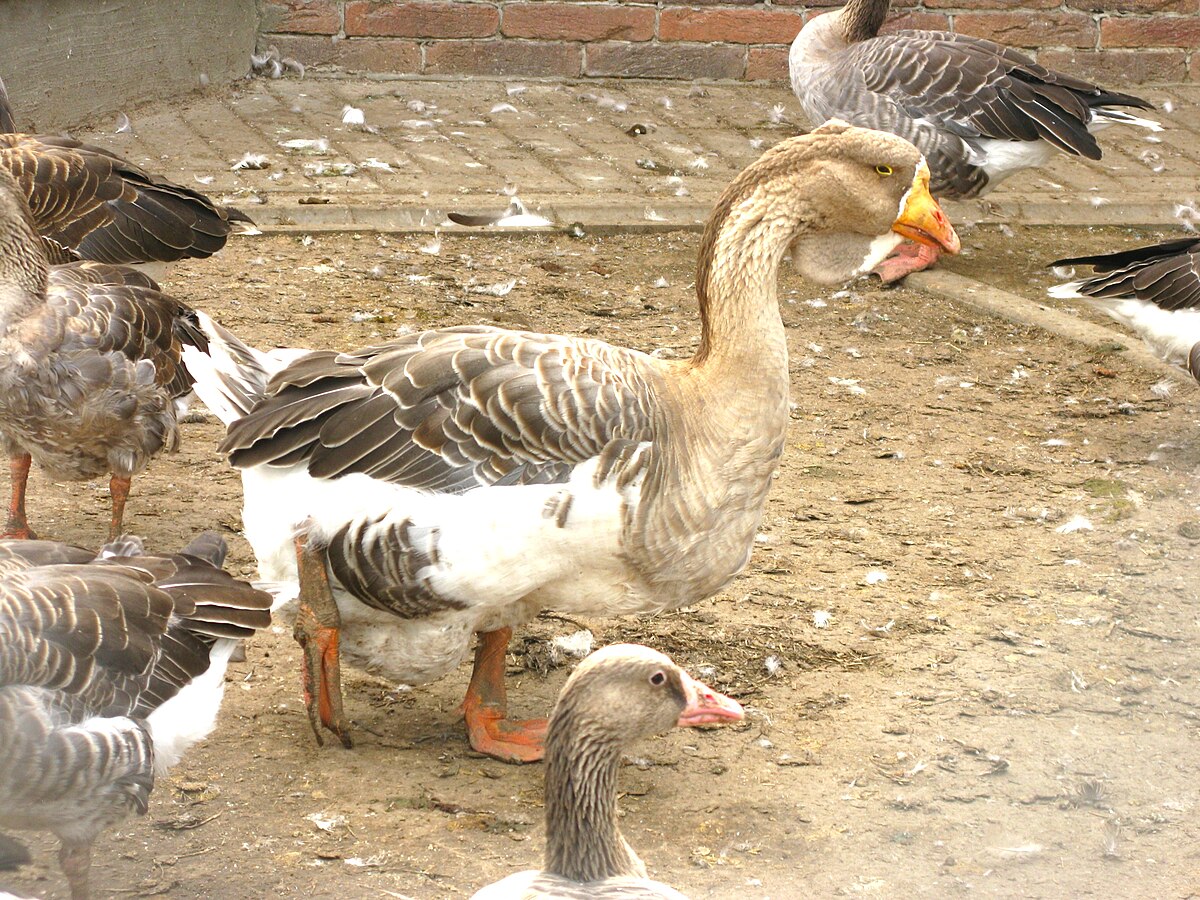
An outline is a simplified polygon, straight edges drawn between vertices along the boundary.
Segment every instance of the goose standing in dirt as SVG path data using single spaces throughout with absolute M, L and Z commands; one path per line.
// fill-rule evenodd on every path
M 0 829 L 49 830 L 61 840 L 60 861 L 75 900 L 88 898 L 92 844 L 100 832 L 134 814 L 145 814 L 154 781 L 213 728 L 223 692 L 225 666 L 238 640 L 269 624 L 271 596 L 229 576 L 220 568 L 225 552 L 224 542 L 212 533 L 200 536 L 179 554 L 166 557 L 142 556 L 140 540 L 123 540 L 90 563 L 38 564 L 45 559 L 78 559 L 78 548 L 39 542 L 12 542 L 3 546 L 0 586 Z
M 1116 108 L 1153 109 L 1150 102 L 1045 68 L 1026 55 L 991 41 L 943 31 L 907 30 L 880 36 L 890 0 L 851 0 L 842 9 L 819 15 L 806 23 L 790 46 L 789 67 L 792 88 L 813 125 L 832 118 L 891 132 L 911 141 L 924 153 L 932 172 L 932 191 L 941 197 L 966 198 L 983 195 L 1015 172 L 1045 164 L 1056 152 L 1099 160 L 1102 154 L 1093 132 L 1117 122 L 1161 131 L 1161 125 Z M 935 263 L 937 249 L 906 246 L 877 271 L 886 282 Z
M 740 704 L 692 678 L 663 654 L 641 645 L 615 644 L 594 652 L 576 668 L 561 691 L 548 725 L 546 744 L 545 803 L 546 845 L 544 870 L 517 873 L 478 891 L 471 900 L 687 900 L 680 892 L 648 878 L 645 865 L 621 834 L 617 821 L 617 773 L 623 755 L 633 743 L 677 727 L 693 727 L 741 720 L 745 716 Z
M 507 721 L 503 660 L 512 629 L 548 607 L 569 614 L 649 614 L 699 601 L 724 588 L 747 564 L 789 421 L 786 337 L 777 303 L 777 268 L 789 254 L 803 275 L 825 282 L 841 282 L 879 263 L 905 236 L 957 252 L 958 239 L 928 190 L 928 170 L 914 146 L 892 135 L 832 123 L 771 149 L 733 181 L 718 201 L 701 241 L 696 281 L 700 319 L 700 346 L 690 361 L 666 361 L 596 340 L 475 326 L 436 329 L 352 353 L 314 352 L 283 366 L 246 347 L 202 316 L 211 349 L 208 357 L 186 358 L 200 398 L 230 426 L 223 448 L 243 473 L 245 530 L 267 581 L 295 579 L 299 557 L 300 604 L 295 629 L 305 653 L 305 694 L 318 740 L 322 724 L 350 746 L 339 683 L 340 651 L 399 682 L 428 682 L 457 666 L 479 632 L 472 678 L 463 707 L 472 746 L 499 758 L 522 762 L 541 758 L 545 720 Z
M 1183 368 L 1200 382 L 1200 239 L 1189 237 L 1119 252 L 1057 260 L 1052 266 L 1090 266 L 1096 274 L 1050 288 L 1050 295 L 1058 298 L 1085 299 L 1137 333 L 1166 361 Z
M 153 456 L 178 445 L 177 420 L 191 391 L 191 378 L 180 363 L 181 346 L 191 343 L 202 354 L 206 346 L 204 334 L 195 327 L 194 311 L 163 293 L 151 278 L 131 268 L 88 261 L 49 266 L 20 190 L 10 173 L 0 166 L 0 440 L 10 459 L 12 490 L 8 519 L 2 537 L 33 538 L 25 510 L 26 485 L 32 458 L 58 480 L 84 480 L 109 474 L 112 500 L 110 539 L 122 533 L 123 513 L 132 477 L 144 468 Z
M 186 258 L 207 258 L 222 248 L 231 233 L 258 234 L 253 222 L 238 209 L 219 206 L 203 194 L 153 175 L 109 151 L 67 137 L 17 133 L 7 94 L 0 80 L 0 168 L 11 172 L 31 211 L 35 228 L 43 239 L 49 260 L 57 264 L 82 259 L 115 264 L 167 263 Z

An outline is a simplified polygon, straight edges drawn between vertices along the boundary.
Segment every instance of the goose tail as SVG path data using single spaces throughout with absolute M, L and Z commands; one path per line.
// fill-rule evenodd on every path
M 245 416 L 265 394 L 269 378 L 283 365 L 280 361 L 249 346 L 206 314 L 196 310 L 193 322 L 204 338 L 184 343 L 182 351 L 183 362 L 194 382 L 193 390 L 211 411 L 227 425 Z

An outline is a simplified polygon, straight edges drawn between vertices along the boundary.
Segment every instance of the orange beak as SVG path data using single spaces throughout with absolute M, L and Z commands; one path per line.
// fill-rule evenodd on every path
M 907 194 L 899 216 L 891 227 L 893 231 L 913 241 L 950 254 L 958 254 L 961 248 L 959 239 L 943 210 L 929 192 L 930 172 L 923 161 L 918 168 L 911 187 Z
M 683 672 L 683 686 L 688 699 L 688 705 L 680 715 L 677 724 L 681 727 L 692 727 L 701 725 L 716 724 L 727 721 L 740 721 L 745 717 L 744 709 L 737 701 L 716 691 Z

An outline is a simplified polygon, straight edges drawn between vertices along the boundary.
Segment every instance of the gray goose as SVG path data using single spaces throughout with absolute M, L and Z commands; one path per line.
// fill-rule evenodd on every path
M 1053 266 L 1091 266 L 1095 275 L 1052 287 L 1048 292 L 1054 297 L 1086 299 L 1118 321 L 1134 330 L 1166 361 L 1184 368 L 1200 382 L 1200 239 L 1189 237 L 1107 254 L 1060 259 Z
M 36 459 L 55 479 L 84 480 L 109 474 L 113 503 L 109 538 L 120 534 L 131 479 L 158 453 L 178 447 L 177 417 L 185 408 L 192 380 L 180 363 L 181 346 L 189 342 L 204 350 L 204 335 L 196 328 L 193 311 L 165 294 L 151 278 L 131 268 L 87 261 L 49 266 L 21 191 L 7 171 L 0 167 L 0 442 L 9 455 L 12 478 L 11 503 L 3 537 L 34 538 L 25 513 L 25 491 L 31 460 Z
M 79 564 L 80 549 L 43 542 L 0 542 L 0 793 L 0 829 L 49 830 L 60 839 L 60 861 L 75 900 L 87 899 L 92 845 L 99 833 L 133 814 L 145 814 L 153 782 L 213 728 L 223 692 L 225 666 L 238 640 L 269 624 L 271 596 L 221 571 L 226 546 L 218 536 L 207 532 L 172 557 L 141 556 L 141 541 L 129 538 L 107 548 L 95 562 Z
M 238 209 L 216 205 L 207 196 L 149 173 L 109 151 L 67 137 L 18 133 L 5 88 L 0 80 L 0 168 L 12 173 L 32 212 L 35 226 L 46 243 L 47 256 L 56 264 L 81 259 L 117 264 L 164 263 L 187 258 L 207 258 L 222 248 L 231 233 L 258 234 L 251 219 Z
M 777 303 L 777 268 L 788 255 L 803 274 L 825 282 L 841 282 L 875 265 L 906 236 L 956 250 L 954 231 L 928 192 L 928 170 L 914 146 L 897 137 L 832 122 L 806 136 L 783 141 L 737 177 L 717 202 L 701 242 L 696 281 L 700 315 L 700 346 L 692 360 L 668 361 L 592 339 L 473 326 L 436 329 L 352 353 L 314 352 L 284 364 L 258 354 L 200 315 L 212 352 L 206 357 L 184 348 L 197 393 L 229 426 L 223 448 L 243 474 L 245 529 L 265 580 L 301 582 L 295 630 L 305 654 L 304 690 L 315 732 L 328 727 L 349 747 L 339 683 L 340 652 L 400 682 L 425 683 L 458 666 L 479 632 L 472 677 L 463 708 L 472 747 L 505 760 L 540 759 L 546 720 L 507 721 L 503 660 L 512 629 L 547 608 L 578 614 L 647 614 L 696 602 L 721 590 L 747 564 L 789 420 L 786 338 Z
M 545 804 L 546 842 L 544 870 L 519 872 L 476 892 L 471 900 L 687 900 L 680 892 L 648 878 L 644 864 L 624 838 L 617 825 L 617 773 L 624 752 L 635 742 L 678 727 L 693 727 L 740 720 L 745 716 L 740 704 L 692 678 L 665 655 L 641 645 L 615 644 L 594 652 L 576 668 L 561 691 L 549 722 L 546 741 Z
M 834 118 L 895 133 L 914 143 L 925 155 L 932 171 L 932 191 L 941 197 L 966 198 L 983 195 L 1013 173 L 1046 163 L 1056 151 L 1098 160 L 1102 152 L 1092 132 L 1117 122 L 1161 131 L 1159 124 L 1115 108 L 1153 109 L 1153 104 L 1134 96 L 1109 90 L 1040 65 L 1026 55 L 991 41 L 943 31 L 906 30 L 880 36 L 890 0 L 851 0 L 842 9 L 816 16 L 804 25 L 790 47 L 789 68 L 792 88 L 813 125 Z M 878 273 L 888 282 L 936 261 L 936 252 L 931 248 L 890 260 Z

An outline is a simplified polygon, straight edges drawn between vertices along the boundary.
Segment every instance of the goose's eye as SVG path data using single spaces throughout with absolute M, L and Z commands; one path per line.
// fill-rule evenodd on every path
M 885 164 L 880 164 L 875 166 L 875 171 L 881 176 L 887 177 L 893 175 L 893 169 L 889 166 Z
M 650 683 L 655 686 L 660 686 L 665 683 L 666 679 L 665 673 L 661 671 L 655 671 L 650 677 Z

